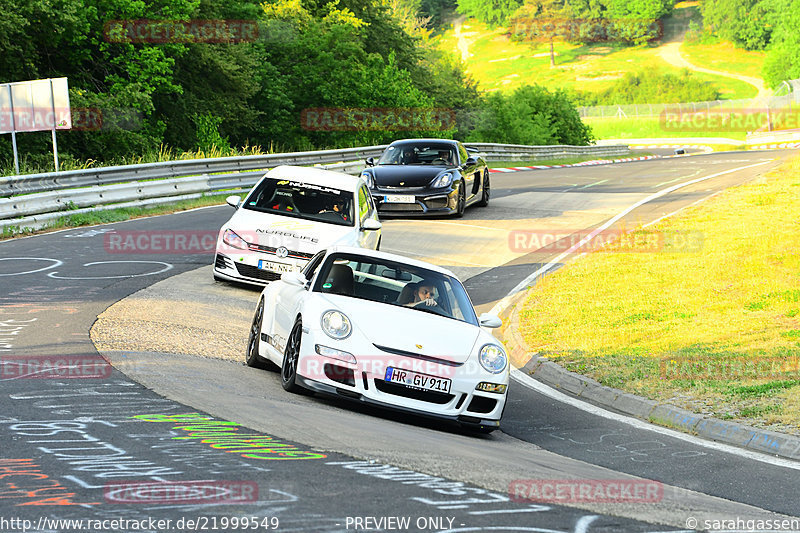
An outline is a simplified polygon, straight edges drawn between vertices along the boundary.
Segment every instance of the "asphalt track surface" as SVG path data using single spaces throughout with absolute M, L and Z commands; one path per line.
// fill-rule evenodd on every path
M 749 459 L 597 417 L 549 399 L 516 383 L 512 388 L 501 431 L 486 438 L 465 434 L 457 429 L 333 400 L 292 396 L 276 390 L 277 376 L 221 361 L 160 354 L 159 371 L 149 373 L 147 388 L 103 363 L 88 336 L 97 315 L 122 298 L 165 279 L 209 264 L 208 254 L 110 254 L 104 234 L 114 231 L 217 230 L 230 213 L 226 206 L 87 229 L 83 228 L 0 243 L 0 404 L 0 436 L 0 531 L 23 531 L 21 523 L 3 523 L 2 519 L 27 518 L 43 530 L 102 530 L 40 523 L 41 517 L 97 519 L 171 519 L 172 524 L 127 524 L 121 531 L 164 531 L 193 528 L 176 520 L 204 519 L 208 530 L 235 529 L 224 517 L 253 517 L 258 529 L 269 529 L 277 518 L 280 531 L 354 531 L 403 529 L 414 531 L 678 531 L 696 509 L 722 512 L 722 517 L 763 516 L 762 510 L 793 516 L 800 514 L 798 469 Z M 787 152 L 752 152 L 707 155 L 616 165 L 492 175 L 493 201 L 487 210 L 472 208 L 461 221 L 386 221 L 383 248 L 413 253 L 454 269 L 463 278 L 479 311 L 488 309 L 522 279 L 552 258 L 545 253 L 510 253 L 506 235 L 523 220 L 554 221 L 561 228 L 587 229 L 598 225 L 624 206 L 673 184 L 708 175 L 721 174 L 641 206 L 626 217 L 630 224 L 652 221 L 767 171 Z M 561 505 L 510 501 L 507 487 L 516 479 L 576 479 L 621 479 L 633 476 L 665 484 L 665 501 L 614 506 Z M 193 413 L 200 410 L 215 421 L 250 421 L 234 430 L 275 443 L 273 452 L 252 459 L 192 437 L 177 418 L 152 423 L 132 416 Z M 227 502 L 204 495 L 182 504 L 132 483 L 169 481 L 239 488 L 240 501 Z M 41 359 L 70 356 L 84 368 L 96 361 L 97 377 L 31 379 L 31 356 Z M 390 516 L 410 519 L 409 526 L 373 521 Z M 291 460 L 276 460 L 281 449 L 296 452 Z M 271 391 L 252 390 L 266 381 Z M 439 225 L 446 236 L 429 234 Z M 148 367 L 129 371 L 148 376 Z M 313 421 L 304 431 L 302 415 Z M 472 242 L 473 255 L 463 255 Z

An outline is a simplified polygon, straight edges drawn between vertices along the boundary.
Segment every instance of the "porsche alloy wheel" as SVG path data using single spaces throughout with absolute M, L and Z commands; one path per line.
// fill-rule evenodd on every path
M 246 354 L 246 362 L 247 366 L 257 368 L 264 368 L 263 362 L 258 354 L 259 348 L 261 321 L 262 323 L 264 308 L 264 300 L 261 298 L 255 313 L 251 327 L 248 342 L 248 348 Z
M 488 168 L 484 172 L 482 187 L 482 193 L 481 200 L 476 204 L 480 207 L 484 207 L 488 206 L 490 197 L 490 182 Z
M 460 218 L 464 216 L 466 205 L 466 199 L 463 181 L 459 181 L 458 186 L 457 200 L 455 216 L 456 218 Z
M 301 391 L 301 387 L 296 384 L 297 371 L 302 333 L 302 320 L 298 318 L 292 330 L 286 345 L 281 372 L 281 380 L 283 388 L 287 391 L 296 393 Z
M 248 346 L 246 354 L 246 363 L 249 367 L 264 369 L 277 369 L 277 366 L 272 361 L 266 360 L 258 355 L 259 351 L 261 330 L 261 325 L 263 320 L 264 308 L 264 301 L 262 297 L 259 303 L 254 316 L 250 331 L 250 335 L 248 341 Z

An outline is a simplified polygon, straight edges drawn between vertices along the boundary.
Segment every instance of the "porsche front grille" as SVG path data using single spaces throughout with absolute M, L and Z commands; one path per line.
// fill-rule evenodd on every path
M 455 395 L 438 392 L 421 390 L 407 387 L 406 386 L 387 382 L 380 379 L 374 379 L 375 386 L 380 391 L 385 393 L 441 405 L 447 404 L 454 399 Z

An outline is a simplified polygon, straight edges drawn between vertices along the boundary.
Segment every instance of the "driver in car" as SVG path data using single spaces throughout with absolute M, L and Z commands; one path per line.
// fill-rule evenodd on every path
M 339 215 L 344 221 L 349 221 L 347 209 L 346 201 L 340 198 L 335 198 L 329 202 L 329 203 L 326 207 L 319 211 L 319 214 L 330 213 L 335 213 Z
M 414 307 L 422 304 L 425 306 L 430 307 L 438 305 L 435 299 L 435 288 L 432 283 L 421 281 L 416 286 L 413 291 L 413 300 L 403 305 Z

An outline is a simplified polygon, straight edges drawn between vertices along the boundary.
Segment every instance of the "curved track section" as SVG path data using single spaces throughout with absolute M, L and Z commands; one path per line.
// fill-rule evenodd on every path
M 38 505 L 46 505 L 49 518 L 161 518 L 168 520 L 247 516 L 278 520 L 283 530 L 331 531 L 400 529 L 394 520 L 408 519 L 405 530 L 452 531 L 650 531 L 694 529 L 689 519 L 756 517 L 798 514 L 793 495 L 800 486 L 794 469 L 754 462 L 644 430 L 598 419 L 519 386 L 513 387 L 501 432 L 482 439 L 437 424 L 333 400 L 278 394 L 277 375 L 244 367 L 235 357 L 241 354 L 257 292 L 211 282 L 208 254 L 113 249 L 111 234 L 217 230 L 229 213 L 222 207 L 5 242 L 0 269 L 4 414 L 0 422 L 6 448 L 0 462 L 31 489 L 52 486 L 48 502 L 33 490 L 9 489 L 0 506 L 4 514 L 36 519 Z M 493 176 L 493 201 L 488 209 L 470 209 L 462 220 L 387 220 L 383 247 L 450 267 L 463 278 L 478 309 L 487 309 L 548 258 L 509 246 L 508 233 L 516 229 L 583 229 L 597 226 L 635 202 L 678 181 L 731 170 L 709 181 L 691 185 L 630 212 L 627 222 L 649 222 L 774 166 L 771 154 L 748 153 L 701 156 L 622 165 Z M 657 501 L 595 504 L 556 497 L 545 503 L 513 502 L 515 479 L 656 480 L 663 491 Z M 232 481 L 240 499 L 159 500 L 130 482 L 204 484 L 211 478 L 218 488 Z M 46 365 L 66 356 L 73 375 L 46 375 Z M 87 334 L 99 314 L 93 335 L 116 368 L 103 364 Z M 222 442 L 207 433 L 225 433 Z

